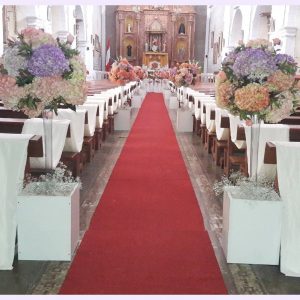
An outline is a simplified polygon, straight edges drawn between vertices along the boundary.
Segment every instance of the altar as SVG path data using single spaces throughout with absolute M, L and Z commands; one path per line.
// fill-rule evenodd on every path
M 168 53 L 162 52 L 144 52 L 143 55 L 143 65 L 150 67 L 150 63 L 157 62 L 155 63 L 160 64 L 156 67 L 161 67 L 168 66 Z

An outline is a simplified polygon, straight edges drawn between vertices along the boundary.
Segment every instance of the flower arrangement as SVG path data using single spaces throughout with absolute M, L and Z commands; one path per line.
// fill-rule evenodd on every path
M 297 69 L 297 65 L 294 59 L 290 55 L 276 53 L 271 42 L 261 39 L 250 40 L 246 45 L 242 43 L 225 57 L 222 63 L 222 69 L 216 77 L 216 101 L 218 106 L 226 109 L 234 115 L 238 115 L 241 119 L 248 120 L 255 115 L 260 119 L 270 123 L 277 123 L 291 114 L 296 106 L 298 106 L 300 93 L 294 78 Z M 276 40 L 277 45 L 279 40 Z
M 159 62 L 155 61 L 153 61 L 149 63 L 149 68 L 152 70 L 158 69 L 160 66 Z
M 213 189 L 216 195 L 217 196 L 222 195 L 227 188 L 231 188 L 231 190 L 236 197 L 242 199 L 252 199 L 264 201 L 269 201 L 278 200 L 277 196 L 274 200 L 274 186 L 273 188 L 274 183 L 266 178 L 262 177 L 259 177 L 257 182 L 254 184 L 251 178 L 244 176 L 241 172 L 237 171 L 238 172 L 232 172 L 227 178 L 224 174 L 220 181 L 216 181 L 214 184 Z
M 38 29 L 32 28 L 28 28 L 23 30 L 16 40 L 11 41 L 3 56 L 3 65 L 0 69 L 0 95 L 5 107 L 15 110 L 21 110 L 30 117 L 38 117 L 44 109 L 54 110 L 56 112 L 59 105 L 64 105 L 71 108 L 75 105 L 84 103 L 87 95 L 86 74 L 86 68 L 79 55 L 78 51 L 70 48 L 69 42 L 62 43 L 50 34 Z
M 183 63 L 178 66 L 171 69 L 170 70 L 170 78 L 174 83 L 177 87 L 185 86 L 186 87 L 190 85 L 194 85 L 196 83 L 196 79 L 197 75 L 201 73 L 201 68 L 196 61 L 191 61 L 188 63 Z
M 116 83 L 120 85 L 124 85 L 129 82 L 137 79 L 137 76 L 134 70 L 134 67 L 130 64 L 126 58 L 124 58 L 120 57 L 119 59 L 115 61 L 112 65 L 112 67 L 109 73 L 109 80 Z
M 70 194 L 74 188 L 74 184 L 78 184 L 81 189 L 82 185 L 79 177 L 75 178 L 72 176 L 72 172 L 68 170 L 64 164 L 60 162 L 54 171 L 54 172 L 39 176 L 38 178 L 33 177 L 32 178 L 30 174 L 26 174 L 24 182 L 24 188 L 21 194 L 34 195 L 38 195 L 61 196 L 66 196 Z
M 169 77 L 170 75 L 168 70 L 164 69 L 160 69 L 160 70 L 154 72 L 154 76 L 159 79 L 169 79 Z
M 142 80 L 146 78 L 147 78 L 147 72 L 140 66 L 134 66 L 133 69 L 134 67 L 134 71 L 136 75 L 137 79 Z

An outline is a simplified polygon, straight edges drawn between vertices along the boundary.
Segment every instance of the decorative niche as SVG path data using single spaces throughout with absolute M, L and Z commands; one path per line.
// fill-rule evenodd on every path
M 130 16 L 126 16 L 125 21 L 125 33 L 133 33 L 134 29 L 134 21 L 133 17 L 129 15 Z
M 136 46 L 135 41 L 134 39 L 130 37 L 126 37 L 123 42 L 123 57 L 125 57 L 129 60 L 127 61 L 135 60 L 136 58 Z

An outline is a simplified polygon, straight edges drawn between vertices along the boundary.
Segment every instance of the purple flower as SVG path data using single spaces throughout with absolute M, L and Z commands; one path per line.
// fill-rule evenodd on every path
M 62 75 L 64 71 L 69 71 L 69 65 L 68 61 L 65 57 L 61 49 L 55 46 L 45 44 L 34 50 L 32 55 L 28 63 L 28 71 L 33 75 L 39 77 L 57 76 Z
M 230 65 L 234 64 L 235 61 L 237 57 L 237 53 L 234 51 L 232 51 L 228 54 L 227 54 L 223 61 L 223 64 L 232 64 Z
M 239 53 L 238 54 L 232 68 L 234 73 L 238 77 L 246 77 L 253 80 L 262 80 L 273 73 L 278 69 L 274 57 L 271 52 L 259 48 L 255 49 L 251 48 L 247 48 L 247 49 Z
M 292 64 L 292 65 L 296 64 L 296 63 L 293 57 L 289 55 L 285 54 L 276 54 L 275 59 L 276 64 L 280 65 L 285 63 Z

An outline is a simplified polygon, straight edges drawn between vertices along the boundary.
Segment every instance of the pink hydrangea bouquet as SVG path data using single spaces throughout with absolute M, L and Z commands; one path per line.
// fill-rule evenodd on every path
M 295 81 L 295 74 L 297 69 L 297 65 L 294 59 L 290 55 L 276 53 L 271 43 L 266 40 L 260 39 L 250 41 L 246 44 L 242 43 L 225 57 L 222 63 L 222 69 L 216 77 L 216 101 L 218 106 L 226 109 L 234 115 L 238 115 L 242 119 L 248 120 L 255 115 L 260 119 L 270 123 L 277 123 L 291 114 L 295 107 L 299 105 L 300 93 Z
M 129 82 L 132 81 L 137 80 L 137 76 L 134 70 L 134 67 L 130 64 L 126 58 L 120 58 L 112 64 L 112 67 L 109 73 L 109 78 L 111 81 L 120 85 L 124 85 Z
M 170 75 L 169 70 L 164 69 L 160 69 L 160 70 L 154 72 L 154 76 L 159 79 L 169 79 Z
M 140 66 L 134 66 L 133 68 L 136 75 L 137 79 L 142 80 L 146 78 L 147 78 L 147 72 Z
M 194 85 L 196 82 L 197 75 L 200 74 L 201 69 L 197 62 L 193 61 L 194 62 L 184 63 L 181 64 L 177 67 L 173 67 L 175 68 L 170 69 L 170 78 L 174 83 L 177 87 Z
M 11 41 L 3 56 L 3 66 L 0 70 L 0 98 L 3 102 L 5 107 L 15 110 L 21 110 L 30 117 L 38 117 L 44 109 L 48 109 L 56 111 L 59 105 L 63 105 L 74 109 L 74 105 L 84 103 L 87 95 L 86 72 L 86 67 L 81 59 L 77 50 L 71 49 L 69 43 L 61 43 L 58 39 L 54 39 L 52 35 L 41 30 L 33 28 L 28 28 L 23 30 L 16 40 Z

